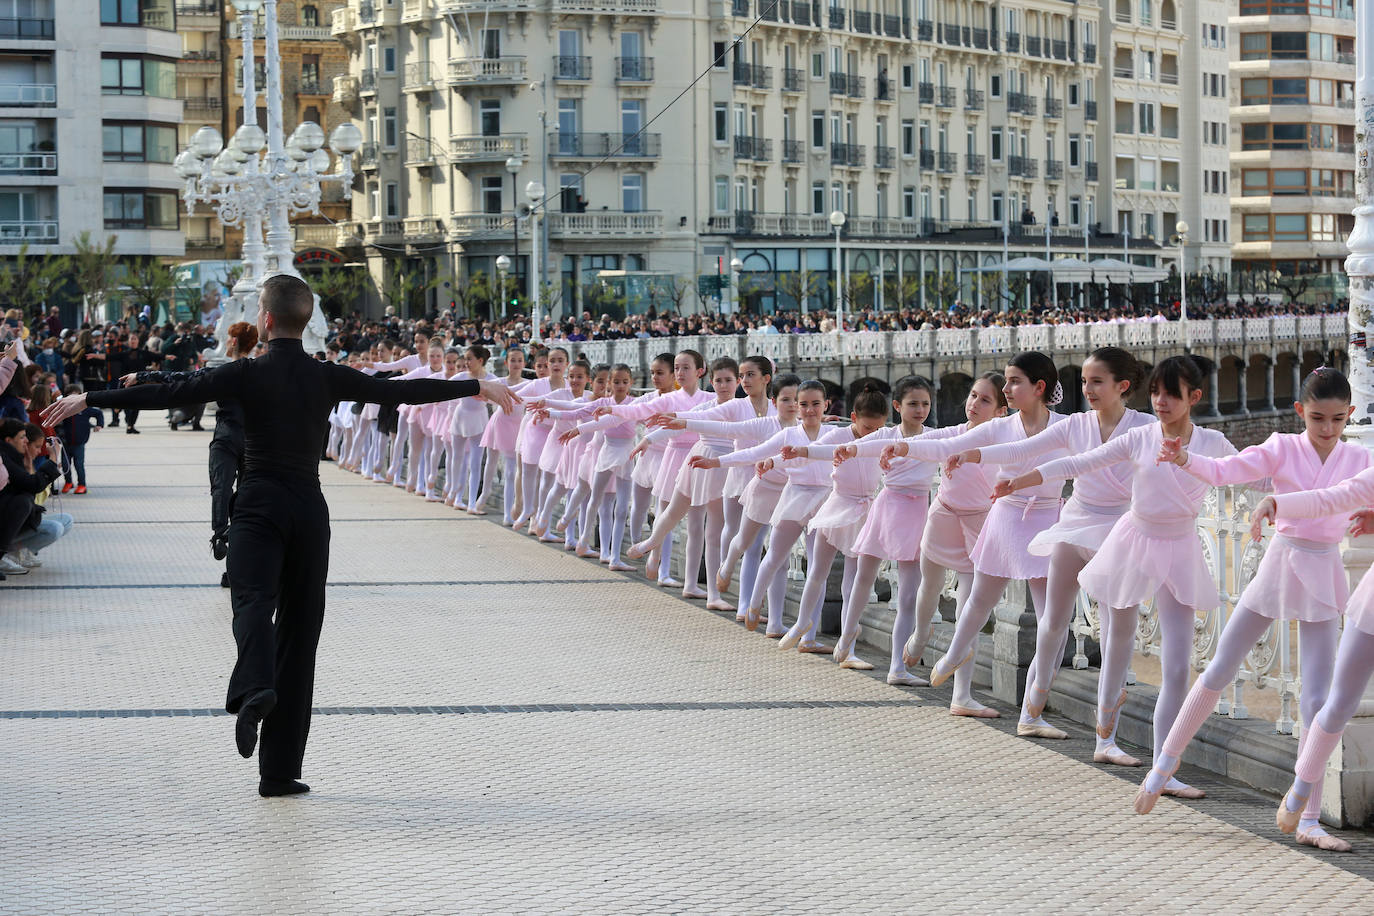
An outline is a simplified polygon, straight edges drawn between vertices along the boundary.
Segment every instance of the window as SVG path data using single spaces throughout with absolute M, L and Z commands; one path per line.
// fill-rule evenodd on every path
M 995 73 L 990 76 L 989 89 L 989 96 L 992 98 L 1002 98 L 1002 78 L 1000 74 Z
M 915 124 L 914 120 L 903 120 L 901 123 L 901 139 L 902 155 L 906 157 L 916 156 L 916 137 Z
M 901 69 L 902 89 L 910 89 L 914 88 L 915 82 L 915 76 L 914 67 L 910 64 L 903 64 Z
M 727 61 L 727 43 L 722 41 L 714 41 L 712 44 L 712 67 L 716 69 L 725 69 Z
M 1077 196 L 1072 196 L 1069 198 L 1068 219 L 1069 226 L 1077 226 L 1081 225 L 1082 213 L 1082 207 L 1081 198 Z
M 902 217 L 908 219 L 914 219 L 916 215 L 916 189 L 911 186 L 903 187 L 902 198 Z
M 717 143 L 724 143 L 728 141 L 728 104 L 723 102 L 716 102 L 713 106 L 713 140 Z
M 1142 134 L 1156 134 L 1155 105 L 1152 103 L 1139 103 L 1138 109 L 1139 131 Z
M 394 46 L 387 46 L 382 49 L 382 71 L 385 73 L 394 73 L 396 69 L 396 51 Z
M 133 122 L 105 121 L 102 126 L 103 156 L 104 161 L 171 163 L 176 155 L 177 138 L 175 126 Z M 25 148 L 4 151 L 26 152 L 36 148 L 31 143 Z M 4 137 L 0 134 L 0 145 L 4 145 Z
M 102 93 L 106 95 L 143 95 L 170 98 L 176 98 L 176 68 L 175 61 L 129 55 L 101 55 Z
M 400 212 L 399 191 L 399 184 L 393 181 L 385 183 L 385 215 L 389 218 L 394 218 L 398 217 Z M 500 186 L 498 177 L 498 196 Z M 498 213 L 499 211 L 499 200 L 498 202 Z
M 1068 159 L 1070 168 L 1078 168 L 1081 164 L 1081 154 L 1080 150 L 1081 138 L 1079 134 L 1070 134 L 1068 142 Z
M 1070 82 L 1067 87 L 1068 107 L 1078 107 L 1080 103 L 1080 85 L 1076 82 Z
M 109 229 L 167 229 L 174 230 L 178 228 L 178 198 L 174 191 L 131 189 L 107 190 L 104 194 L 104 228 Z
M 489 137 L 499 136 L 501 131 L 501 103 L 499 99 L 482 99 L 479 103 L 479 119 L 481 135 Z
M 640 174 L 624 174 L 621 182 L 622 202 L 622 210 L 626 212 L 642 212 L 645 208 L 644 176 Z
M 380 188 L 377 183 L 372 182 L 367 185 L 367 195 L 369 203 L 368 217 L 375 218 L 379 215 L 380 209 Z
M 501 55 L 501 34 L 499 29 L 481 29 L 479 33 L 483 59 L 499 59 Z
M 818 181 L 811 184 L 811 211 L 813 215 L 820 215 L 825 213 L 825 183 Z
M 825 58 L 823 52 L 813 52 L 811 55 L 811 63 L 810 74 L 813 79 L 824 79 L 826 75 Z
M 482 176 L 480 188 L 483 212 L 490 214 L 498 214 L 502 213 L 503 187 L 503 177 L 499 176 Z M 388 194 L 395 183 L 388 183 Z
M 825 115 L 824 111 L 813 111 L 811 121 L 811 145 L 813 149 L 823 149 L 825 145 Z
M 1001 162 L 1003 158 L 1003 132 L 1002 128 L 992 128 L 990 136 L 990 157 L 993 162 Z
M 397 128 L 397 109 L 393 107 L 387 107 L 383 109 L 382 124 L 382 143 L 385 148 L 396 148 L 398 139 Z
M 715 213 L 724 213 L 729 211 L 729 180 L 727 176 L 716 176 L 714 180 L 713 209 Z
M 319 23 L 319 16 L 317 7 L 307 4 L 301 8 L 301 25 L 308 27 L 318 27 Z
M 131 26 L 169 30 L 174 29 L 173 5 L 172 0 L 101 0 L 101 24 L 112 26 Z M 21 10 L 27 4 L 20 4 Z
M 1315 169 L 1247 169 L 1242 171 L 1242 196 L 1304 196 L 1321 197 L 1344 196 L 1353 192 L 1354 174 L 1351 170 Z
M 1001 224 L 1004 220 L 1004 193 L 999 191 L 993 193 L 991 197 L 991 213 L 992 221 L 997 224 Z
M 970 192 L 967 196 L 966 201 L 966 207 L 967 219 L 972 222 L 977 220 L 977 198 L 975 193 Z

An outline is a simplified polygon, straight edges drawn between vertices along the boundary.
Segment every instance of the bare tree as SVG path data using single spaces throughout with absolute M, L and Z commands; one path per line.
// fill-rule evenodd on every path
M 20 308 L 27 315 L 36 315 L 45 303 L 50 289 L 59 284 L 62 278 L 70 272 L 69 259 L 64 256 L 29 256 L 28 244 L 24 243 L 15 257 L 0 268 L 0 303 Z
M 81 290 L 83 298 L 83 318 L 88 321 L 103 317 L 105 303 L 114 287 L 113 271 L 117 261 L 114 252 L 117 237 L 110 235 L 102 242 L 94 242 L 89 231 L 84 231 L 72 239 L 75 253 L 70 259 L 71 274 Z
M 778 292 L 793 299 L 797 304 L 798 310 L 803 312 L 808 310 L 822 286 L 820 275 L 813 271 L 803 269 L 781 274 L 776 287 Z
M 178 288 L 172 267 L 151 256 L 142 256 L 130 260 L 126 265 L 124 284 L 133 303 L 124 308 L 126 318 L 136 315 L 139 308 L 147 306 L 150 314 L 155 316 L 160 305 L 172 299 Z

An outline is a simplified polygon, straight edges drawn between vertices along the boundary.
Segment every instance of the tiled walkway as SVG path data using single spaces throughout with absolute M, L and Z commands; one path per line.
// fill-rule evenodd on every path
M 949 718 L 938 691 L 900 691 L 816 657 L 794 655 L 696 605 L 503 529 L 325 466 L 321 469 L 335 520 L 331 584 L 305 778 L 315 790 L 304 798 L 265 801 L 255 796 L 255 765 L 234 754 L 231 720 L 218 712 L 233 655 L 228 603 L 207 545 L 206 434 L 171 433 L 150 423 L 141 438 L 105 431 L 90 449 L 91 494 L 65 499 L 78 524 L 37 572 L 0 584 L 0 912 L 23 913 L 618 913 L 965 912 L 1365 912 L 1373 898 L 1374 839 L 1355 832 L 1358 854 L 1339 858 L 1302 852 L 1272 830 L 1273 800 L 1211 782 L 1213 798 L 1191 807 L 1165 800 L 1148 819 L 1129 812 L 1135 778 L 1085 763 L 1086 736 L 1050 748 L 1007 735 L 1007 725 Z

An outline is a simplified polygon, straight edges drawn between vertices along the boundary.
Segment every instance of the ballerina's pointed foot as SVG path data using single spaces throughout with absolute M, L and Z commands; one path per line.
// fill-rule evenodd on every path
M 811 654 L 829 654 L 833 652 L 833 648 L 818 642 L 802 642 L 797 648 L 800 653 Z
M 786 651 L 797 647 L 801 644 L 803 633 L 791 630 L 787 630 L 782 636 L 779 643 L 779 649 Z
M 1017 727 L 1017 735 L 1021 737 L 1028 737 L 1055 740 L 1065 740 L 1069 738 L 1068 733 L 1049 724 L 1042 719 L 1038 718 L 1028 721 L 1019 721 Z
M 958 669 L 972 660 L 975 650 L 971 648 L 966 655 L 958 662 L 946 668 L 945 666 L 948 655 L 942 657 L 931 670 L 930 683 L 932 687 L 939 687 L 951 678 Z
M 929 686 L 928 680 L 913 674 L 907 671 L 898 671 L 888 673 L 886 680 L 886 684 L 896 686 L 925 687 Z
M 1319 824 L 1297 830 L 1296 839 L 1299 845 L 1310 846 L 1327 851 L 1338 852 L 1352 852 L 1352 845 L 1344 839 L 1328 834 Z
M 746 611 L 744 621 L 746 629 L 751 632 L 756 631 L 761 619 L 761 615 L 759 609 L 751 608 Z
M 1161 794 L 1185 800 L 1198 800 L 1206 797 L 1205 791 L 1172 778 L 1171 777 L 1162 790 Z
M 609 563 L 608 567 L 611 571 L 624 572 L 634 571 L 634 567 L 622 562 L 618 560 L 614 560 Z
M 1178 765 L 1176 761 L 1167 771 L 1161 770 L 1157 767 L 1152 766 L 1150 771 L 1142 782 L 1135 796 L 1133 806 L 1135 813 L 1142 815 L 1150 813 L 1168 785 L 1172 780 L 1173 774 L 1177 769 Z
M 708 594 L 703 590 L 684 587 L 681 594 L 684 599 L 695 600 L 705 600 Z
M 726 612 L 735 610 L 735 606 L 721 599 L 708 600 L 706 607 L 711 610 L 718 611 L 724 611 Z
M 1124 752 L 1115 743 L 1094 751 L 1094 762 L 1129 767 L 1138 767 L 1143 764 L 1140 760 Z
M 865 671 L 874 669 L 874 665 L 866 661 L 854 654 L 851 650 L 848 654 L 839 661 L 839 667 L 851 670 L 861 670 Z
M 1098 738 L 1105 740 L 1111 737 L 1116 728 L 1116 724 L 1120 711 L 1127 700 L 1127 691 L 1123 689 L 1115 706 L 1110 709 L 1099 709 L 1099 725 L 1095 728 Z
M 1306 805 L 1309 793 L 1300 796 L 1294 795 L 1291 788 L 1285 794 L 1276 813 L 1276 825 L 1283 834 L 1291 834 L 1297 829 L 1303 809 Z
M 1026 716 L 1031 719 L 1038 719 L 1042 716 L 1048 697 L 1048 689 L 1040 688 L 1038 684 L 1027 683 L 1025 698 L 1023 706 Z
M 724 576 L 718 575 L 716 579 L 716 586 L 719 592 L 724 592 L 728 590 L 730 585 L 730 578 Z
M 1001 713 L 997 710 L 970 699 L 969 701 L 960 703 L 951 703 L 949 710 L 950 716 L 986 719 L 1001 717 Z
M 637 543 L 632 545 L 625 555 L 628 559 L 635 560 L 645 557 L 650 551 L 649 547 L 641 543 Z
M 570 519 L 564 518 L 558 521 L 553 529 L 559 533 L 565 533 L 570 523 Z

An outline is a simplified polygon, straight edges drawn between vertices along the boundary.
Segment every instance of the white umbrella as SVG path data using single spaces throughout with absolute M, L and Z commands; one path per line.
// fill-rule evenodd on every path
M 1089 282 L 1093 279 L 1092 266 L 1079 258 L 1069 257 L 1052 261 L 1051 269 L 1056 282 L 1069 283 L 1084 283 Z
M 1168 272 L 1160 268 L 1133 264 L 1117 259 L 1104 258 L 1092 261 L 1089 265 L 1093 271 L 1095 282 L 1130 283 L 1157 282 L 1168 278 Z
M 1021 257 L 1002 262 L 985 265 L 977 269 L 983 272 L 1031 272 L 1046 271 L 1051 269 L 1050 262 L 1039 258 L 1029 257 Z

